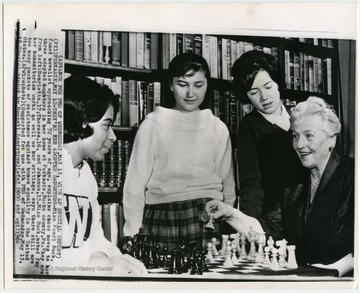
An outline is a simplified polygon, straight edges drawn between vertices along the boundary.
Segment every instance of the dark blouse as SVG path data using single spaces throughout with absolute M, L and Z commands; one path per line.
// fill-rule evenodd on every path
M 292 137 L 290 131 L 286 131 L 268 121 L 255 109 L 244 117 L 239 126 L 238 139 L 238 165 L 240 185 L 240 210 L 250 216 L 258 218 L 262 215 L 265 215 L 278 204 L 282 194 L 284 185 L 287 184 L 290 178 L 297 178 L 297 173 L 303 168 L 295 152 L 292 147 Z
M 325 169 L 318 188 L 311 205 L 309 201 L 310 197 L 310 171 L 303 181 L 289 188 L 285 188 L 283 201 L 279 208 L 274 210 L 265 217 L 259 220 L 268 236 L 271 235 L 276 239 L 281 239 L 285 238 L 288 242 L 288 245 L 292 244 L 296 245 L 296 256 L 299 263 L 320 263 L 327 264 L 335 262 L 347 254 L 354 252 L 354 160 L 346 157 L 341 158 L 336 152 L 333 152 Z

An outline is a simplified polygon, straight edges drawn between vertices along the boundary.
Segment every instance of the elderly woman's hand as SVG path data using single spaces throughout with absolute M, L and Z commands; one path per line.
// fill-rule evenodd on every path
M 218 200 L 212 200 L 208 202 L 205 205 L 204 213 L 205 213 L 207 218 L 209 218 L 225 220 L 231 217 L 234 213 L 235 209 L 231 206 L 225 203 Z

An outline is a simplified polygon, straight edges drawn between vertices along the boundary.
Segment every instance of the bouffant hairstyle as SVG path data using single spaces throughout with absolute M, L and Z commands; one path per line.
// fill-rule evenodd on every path
M 293 108 L 291 108 L 290 112 L 291 126 L 302 116 L 310 115 L 313 116 L 317 116 L 321 118 L 323 122 L 323 129 L 330 137 L 335 135 L 339 135 L 341 130 L 341 125 L 339 120 L 332 106 L 323 99 L 315 96 L 310 96 L 307 100 L 298 104 Z
M 114 121 L 119 108 L 119 103 L 118 96 L 114 95 L 112 91 L 106 86 L 102 86 L 96 82 L 84 76 L 77 75 L 73 75 L 65 79 L 64 84 L 64 143 L 67 143 L 88 137 L 93 134 L 93 129 L 87 124 L 99 121 L 104 115 L 111 104 L 114 108 Z
M 210 74 L 209 67 L 205 59 L 200 55 L 196 54 L 192 52 L 188 52 L 177 55 L 171 61 L 169 65 L 168 80 L 171 86 L 174 77 L 190 77 L 194 75 L 198 72 L 203 72 L 208 82 L 208 88 L 204 100 L 200 106 L 201 109 L 207 108 L 209 103 L 209 86 Z M 167 97 L 166 105 L 169 107 L 173 107 L 175 104 L 175 100 L 172 94 Z
M 277 59 L 273 55 L 260 51 L 255 50 L 246 52 L 238 59 L 234 63 L 232 68 L 231 73 L 233 77 L 233 89 L 236 96 L 242 104 L 249 104 L 251 103 L 247 95 L 247 93 L 251 88 L 255 79 L 255 78 L 259 71 L 266 71 L 270 75 L 271 79 L 275 82 L 280 86 L 280 74 Z

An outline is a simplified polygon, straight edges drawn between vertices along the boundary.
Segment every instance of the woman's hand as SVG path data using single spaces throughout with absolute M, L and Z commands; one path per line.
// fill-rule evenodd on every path
M 234 213 L 235 209 L 231 206 L 225 203 L 218 200 L 212 200 L 208 202 L 205 205 L 204 213 L 205 213 L 207 218 L 209 218 L 225 220 L 231 217 Z
M 245 234 L 248 240 L 250 240 L 249 233 L 251 226 L 256 233 L 263 232 L 263 228 L 257 219 L 249 216 L 243 213 L 229 205 L 225 203 L 218 200 L 211 200 L 205 204 L 204 214 L 206 213 L 208 217 L 212 217 L 215 219 L 219 219 L 226 220 L 235 230 L 241 234 Z

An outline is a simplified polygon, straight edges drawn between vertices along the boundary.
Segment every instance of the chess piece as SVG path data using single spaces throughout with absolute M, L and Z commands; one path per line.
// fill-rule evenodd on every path
M 229 238 L 229 235 L 222 235 L 222 246 L 220 251 L 219 252 L 219 256 L 225 257 L 226 253 L 227 242 Z
M 208 251 L 205 259 L 206 263 L 215 263 L 215 261 L 213 257 L 212 250 L 212 243 L 209 242 L 207 245 L 207 251 Z
M 210 230 L 215 230 L 214 223 L 213 224 L 214 218 L 213 220 L 213 216 L 211 213 L 209 220 L 205 226 L 205 229 Z
M 255 262 L 262 263 L 264 263 L 263 262 L 265 258 L 264 254 L 264 250 L 263 250 L 266 239 L 265 234 L 265 232 L 259 232 L 258 235 L 258 250 L 257 254 L 255 258 Z
M 218 252 L 216 246 L 217 240 L 214 236 L 211 240 L 212 246 L 212 253 L 214 257 L 218 256 L 219 253 Z
M 269 247 L 265 247 L 264 250 L 264 256 L 265 254 L 264 260 L 262 264 L 262 267 L 268 268 L 270 266 L 270 262 L 269 253 L 270 255 Z
M 238 260 L 236 255 L 237 247 L 236 249 L 236 244 L 234 243 L 232 243 L 231 246 L 232 255 L 231 259 L 233 264 L 239 263 L 238 262 Z
M 239 256 L 240 254 L 241 249 L 240 244 L 240 234 L 238 233 L 234 234 L 231 235 L 234 235 L 234 241 L 233 241 L 236 246 L 236 250 L 238 253 Z
M 273 241 L 272 236 L 269 236 L 269 238 L 267 242 L 269 249 L 270 253 L 273 248 L 274 246 L 274 239 Z
M 241 234 L 241 238 L 240 236 L 241 242 L 241 246 L 240 257 L 239 255 L 240 260 L 245 259 L 247 258 L 247 254 L 245 246 L 246 242 L 246 238 L 245 234 Z
M 225 260 L 223 264 L 223 267 L 226 268 L 230 268 L 234 266 L 234 265 L 231 259 L 231 246 L 228 246 L 226 247 Z
M 281 268 L 278 262 L 277 258 L 277 254 L 278 252 L 276 248 L 274 246 L 271 251 L 272 255 L 272 258 L 271 263 L 269 267 L 272 270 L 280 270 Z
M 279 259 L 279 263 L 280 267 L 286 268 L 287 267 L 286 258 L 286 248 L 287 242 L 284 238 L 283 240 L 280 240 L 276 241 L 276 245 L 280 248 L 278 248 Z
M 298 268 L 298 267 L 295 254 L 295 249 L 296 249 L 295 245 L 291 245 L 287 246 L 288 253 L 288 257 L 287 268 L 294 269 Z
M 247 259 L 251 261 L 254 261 L 256 256 L 256 251 L 255 240 L 256 232 L 254 231 L 252 226 L 251 225 L 249 233 L 250 239 L 250 248 L 249 252 L 247 256 Z
M 206 261 L 206 255 L 207 253 L 205 249 L 203 250 L 202 250 L 200 255 L 201 257 L 201 267 L 203 272 L 207 272 L 209 271 Z

